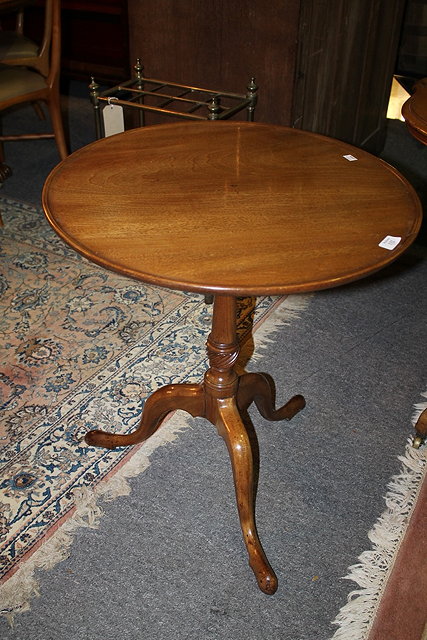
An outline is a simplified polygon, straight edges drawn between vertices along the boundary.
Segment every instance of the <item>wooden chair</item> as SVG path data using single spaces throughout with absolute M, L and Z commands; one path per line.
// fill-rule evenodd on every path
M 0 30 L 0 62 L 15 65 L 26 66 L 34 69 L 45 76 L 49 73 L 50 59 L 49 59 L 52 23 L 52 2 L 46 2 L 44 24 L 44 29 L 42 41 L 38 43 L 24 35 L 24 8 L 17 9 L 15 26 L 15 30 Z
M 46 0 L 45 7 L 45 24 L 43 41 L 37 50 L 37 55 L 33 56 L 29 55 L 31 49 L 23 47 L 23 51 L 27 57 L 4 57 L 0 67 L 0 112 L 15 106 L 28 103 L 33 104 L 44 102 L 48 108 L 53 129 L 53 133 L 29 133 L 10 135 L 0 135 L 0 142 L 27 139 L 38 139 L 55 138 L 56 143 L 60 157 L 64 159 L 68 154 L 61 113 L 59 85 L 61 41 L 60 6 L 60 0 Z M 23 36 L 17 30 L 13 39 L 16 47 L 10 46 L 9 53 L 13 51 L 17 52 L 17 43 L 22 41 Z M 3 153 L 1 149 L 1 160 L 3 160 Z

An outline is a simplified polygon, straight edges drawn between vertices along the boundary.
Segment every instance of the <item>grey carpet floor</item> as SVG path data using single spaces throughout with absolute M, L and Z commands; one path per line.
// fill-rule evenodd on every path
M 298 391 L 306 395 L 307 407 L 289 423 L 268 423 L 251 410 L 251 416 L 258 435 L 261 459 L 257 509 L 258 529 L 266 551 L 280 581 L 276 595 L 266 596 L 258 590 L 249 568 L 237 518 L 231 473 L 225 446 L 212 427 L 197 419 L 174 443 L 154 451 L 148 470 L 131 480 L 132 494 L 103 505 L 105 513 L 97 530 L 78 530 L 68 559 L 48 572 L 39 572 L 40 597 L 32 601 L 32 610 L 17 617 L 14 630 L 0 620 L 0 637 L 7 639 L 60 640 L 161 639 L 328 640 L 335 630 L 331 623 L 353 585 L 341 578 L 360 553 L 370 547 L 367 533 L 383 510 L 387 481 L 401 469 L 397 456 L 404 452 L 414 406 L 427 386 L 426 260 L 407 256 L 378 275 L 352 285 L 315 294 L 301 316 L 279 330 L 252 369 L 270 372 L 275 376 L 279 403 Z M 16 143 L 7 158 L 16 173 L 3 187 L 3 195 L 38 204 L 44 178 L 57 161 L 54 144 L 48 142 Z M 87 104 L 72 97 L 69 117 L 74 149 L 91 140 L 91 114 Z M 416 175 L 425 158 L 424 149 L 410 142 L 404 151 L 398 149 L 393 130 L 388 142 L 393 153 L 409 162 Z M 402 129 L 397 127 L 395 136 L 400 140 Z

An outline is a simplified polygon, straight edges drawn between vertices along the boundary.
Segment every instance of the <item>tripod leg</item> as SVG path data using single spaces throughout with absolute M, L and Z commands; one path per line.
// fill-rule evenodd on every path
M 305 407 L 305 398 L 301 395 L 295 395 L 284 405 L 281 408 L 275 409 L 275 399 L 274 384 L 271 378 L 265 374 L 259 373 L 247 373 L 240 376 L 237 394 L 237 402 L 239 410 L 246 410 L 253 401 L 254 401 L 261 415 L 266 419 L 272 421 L 288 420 Z
M 249 557 L 249 563 L 255 575 L 260 589 L 265 593 L 270 595 L 274 594 L 277 588 L 277 578 L 266 557 L 257 533 L 255 521 L 255 509 L 253 455 L 251 444 L 245 427 L 239 414 L 237 407 L 233 398 L 217 399 L 217 407 L 218 415 L 216 423 L 219 432 L 226 442 L 232 465 L 237 504 L 243 536 Z
M 130 434 L 115 434 L 97 430 L 93 430 L 86 434 L 85 440 L 88 445 L 112 449 L 119 447 L 137 444 L 146 440 L 159 428 L 164 418 L 171 412 L 178 409 L 186 411 L 194 416 L 204 416 L 204 393 L 201 385 L 191 384 L 166 385 L 157 390 L 146 400 L 138 428 Z

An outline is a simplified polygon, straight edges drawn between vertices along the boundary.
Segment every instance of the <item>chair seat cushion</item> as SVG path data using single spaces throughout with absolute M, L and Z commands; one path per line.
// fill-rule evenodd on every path
M 9 31 L 0 31 L 0 62 L 9 59 L 34 57 L 38 56 L 39 48 L 37 44 L 25 36 Z
M 0 101 L 4 101 L 9 99 L 46 88 L 46 80 L 39 73 L 30 70 L 24 67 L 9 67 L 1 63 L 0 68 Z

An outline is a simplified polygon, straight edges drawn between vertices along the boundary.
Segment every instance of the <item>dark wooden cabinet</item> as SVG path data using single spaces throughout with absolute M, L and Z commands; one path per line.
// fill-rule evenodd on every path
M 300 0 L 277 1 L 247 0 L 216 0 L 210 3 L 203 0 L 128 0 L 130 49 L 131 61 L 141 57 L 146 75 L 187 84 L 242 93 L 251 76 L 255 76 L 260 88 L 260 98 L 256 110 L 256 120 L 283 123 L 289 123 L 292 109 L 292 91 L 295 69 Z
M 304 0 L 301 4 L 297 69 L 294 90 L 292 125 L 345 140 L 375 152 L 380 151 L 384 143 L 386 116 L 396 59 L 405 4 L 405 0 Z
M 96 76 L 99 81 L 116 82 L 128 76 L 129 70 L 128 24 L 127 5 L 127 0 L 93 0 L 86 2 L 75 0 L 62 0 L 62 70 L 64 75 L 80 79 L 89 80 L 91 75 Z
M 397 73 L 404 76 L 408 76 L 414 78 L 422 78 L 427 76 L 427 0 L 407 0 L 399 49 L 397 64 Z M 408 88 L 413 89 L 410 84 Z
M 269 0 L 218 0 L 208 3 L 203 0 L 128 0 L 130 51 L 131 62 L 141 56 L 147 75 L 194 85 L 241 91 L 251 75 L 255 76 L 260 88 L 256 120 L 298 127 L 339 138 L 375 152 L 380 150 L 383 142 L 387 106 L 396 59 L 405 0 Z

